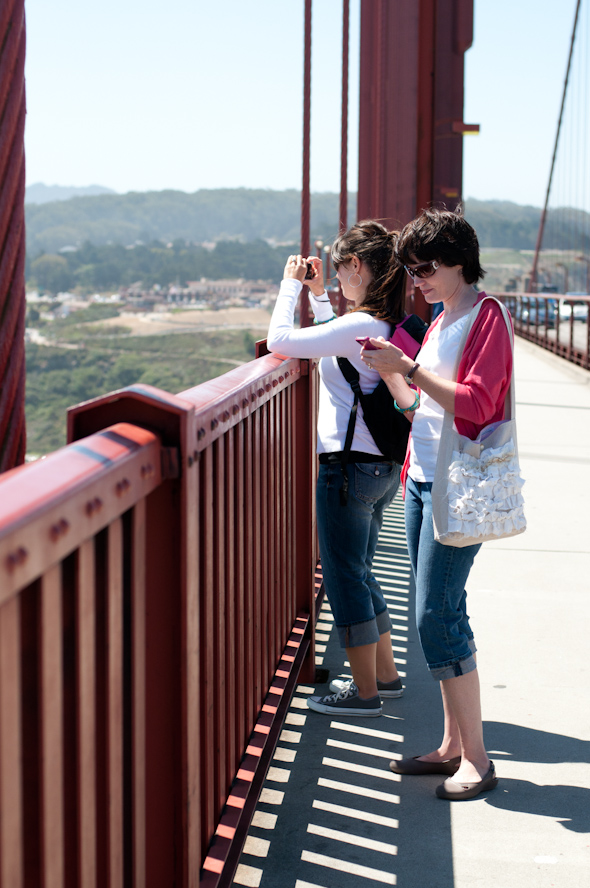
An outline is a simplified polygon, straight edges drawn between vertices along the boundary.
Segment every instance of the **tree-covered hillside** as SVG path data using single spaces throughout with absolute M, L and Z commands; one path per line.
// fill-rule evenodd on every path
M 99 195 L 37 205 L 28 205 L 26 209 L 27 249 L 31 257 L 43 252 L 55 253 L 67 246 L 76 246 L 88 240 L 96 245 L 111 243 L 127 245 L 140 241 L 145 242 L 160 241 L 167 243 L 180 239 L 187 242 L 200 244 L 213 241 L 235 239 L 250 241 L 261 239 L 293 243 L 299 239 L 301 210 L 299 192 L 294 190 L 279 192 L 250 189 L 199 190 L 193 194 L 176 191 Z M 313 194 L 311 213 L 312 238 L 332 239 L 338 231 L 338 194 Z M 350 205 L 354 209 L 355 200 L 351 194 Z
M 76 289 L 79 293 L 113 290 L 139 282 L 145 290 L 157 285 L 164 287 L 171 284 L 177 284 L 184 287 L 188 281 L 230 279 L 262 280 L 280 283 L 286 259 L 295 246 L 273 247 L 260 239 L 249 243 L 220 241 L 210 250 L 199 245 L 189 244 L 180 239 L 168 245 L 158 241 L 128 248 L 118 244 L 95 245 L 87 241 L 78 249 L 58 254 L 43 254 L 35 258 L 27 257 L 26 274 L 28 285 L 46 292 L 56 293 Z
M 469 198 L 465 206 L 465 217 L 476 230 L 481 248 L 505 248 L 517 250 L 530 250 L 535 248 L 541 213 L 540 207 L 523 206 L 507 201 L 483 201 Z
M 29 204 L 26 210 L 28 254 L 33 258 L 44 252 L 57 253 L 65 247 L 78 246 L 87 241 L 95 245 L 116 244 L 127 246 L 139 241 L 146 243 L 157 241 L 167 244 L 179 240 L 194 244 L 236 239 L 244 241 L 267 240 L 279 243 L 298 243 L 300 228 L 300 196 L 297 190 L 279 191 L 248 189 L 204 189 L 191 194 L 178 191 L 171 191 L 85 196 L 37 205 Z M 467 199 L 466 216 L 477 230 L 482 247 L 506 247 L 514 249 L 534 249 L 541 209 L 503 201 L 485 201 Z M 337 234 L 339 195 L 332 193 L 318 193 L 311 196 L 311 238 L 329 241 Z M 349 194 L 349 222 L 355 217 L 356 195 Z

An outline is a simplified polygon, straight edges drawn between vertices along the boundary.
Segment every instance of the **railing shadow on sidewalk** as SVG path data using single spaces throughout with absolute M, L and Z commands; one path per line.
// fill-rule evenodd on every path
M 381 718 L 336 719 L 308 711 L 305 698 L 316 688 L 301 685 L 297 688 L 283 732 L 244 849 L 233 884 L 269 888 L 328 888 L 337 883 L 340 888 L 362 888 L 377 884 L 424 886 L 424 872 L 436 872 L 436 888 L 452 888 L 454 880 L 449 806 L 434 797 L 434 788 L 442 778 L 434 776 L 416 780 L 400 778 L 388 769 L 389 760 L 423 752 L 438 744 L 442 713 L 438 684 L 428 675 L 416 633 L 413 606 L 414 593 L 405 539 L 401 493 L 388 510 L 373 566 L 385 593 L 392 618 L 392 642 L 406 691 L 401 699 L 385 700 Z M 324 603 L 317 626 L 316 663 L 329 670 L 329 681 L 336 677 L 350 677 L 350 669 L 335 634 L 329 605 Z M 327 684 L 316 689 L 327 692 Z

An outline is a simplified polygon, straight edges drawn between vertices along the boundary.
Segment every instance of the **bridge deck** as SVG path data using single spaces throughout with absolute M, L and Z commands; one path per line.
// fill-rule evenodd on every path
M 377 565 L 386 584 L 394 623 L 393 634 L 406 689 L 403 699 L 386 701 L 380 719 L 335 719 L 309 712 L 304 701 L 313 688 L 299 685 L 242 856 L 234 884 L 278 888 L 366 888 L 380 884 L 432 888 L 533 888 L 568 888 L 586 883 L 590 863 L 587 836 L 590 827 L 590 717 L 587 657 L 590 622 L 590 539 L 588 513 L 590 498 L 590 373 L 577 369 L 529 344 L 518 341 L 516 360 L 519 439 L 529 526 L 525 535 L 485 546 L 476 561 L 469 585 L 470 610 L 479 650 L 486 743 L 502 781 L 495 791 L 470 803 L 452 805 L 433 796 L 439 777 L 397 778 L 388 769 L 388 759 L 423 753 L 438 743 L 440 720 L 439 690 L 426 671 L 415 632 L 407 558 L 404 553 L 402 506 L 396 498 L 381 539 Z M 333 677 L 348 671 L 332 629 L 327 606 L 319 624 L 327 648 L 320 660 Z

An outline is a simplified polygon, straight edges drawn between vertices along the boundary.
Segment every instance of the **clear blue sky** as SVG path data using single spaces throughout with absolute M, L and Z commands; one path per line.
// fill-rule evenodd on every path
M 215 187 L 300 188 L 301 174 L 303 0 L 156 0 L 27 0 L 27 182 L 82 186 L 98 183 L 120 192 L 171 189 L 190 191 Z M 466 58 L 465 122 L 481 124 L 481 135 L 465 138 L 464 194 L 469 197 L 504 199 L 540 206 L 543 202 L 557 121 L 576 0 L 475 0 L 475 38 Z M 314 191 L 339 191 L 341 0 L 314 0 L 312 159 L 311 186 Z M 351 147 L 349 188 L 356 190 L 356 123 L 359 0 L 351 0 Z

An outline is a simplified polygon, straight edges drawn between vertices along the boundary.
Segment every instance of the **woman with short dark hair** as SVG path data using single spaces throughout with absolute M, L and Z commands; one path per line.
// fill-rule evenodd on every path
M 396 255 L 428 304 L 443 303 L 444 311 L 433 321 L 415 361 L 387 341 L 371 340 L 380 350 L 362 351 L 362 360 L 369 361 L 387 381 L 390 374 L 401 374 L 419 389 L 420 405 L 411 413 L 412 431 L 402 477 L 406 483 L 405 509 L 408 549 L 416 585 L 416 617 L 421 644 L 432 676 L 440 682 L 444 712 L 444 733 L 439 748 L 423 756 L 391 762 L 390 769 L 399 774 L 445 774 L 448 778 L 437 789 L 438 797 L 455 800 L 469 799 L 498 785 L 494 769 L 484 745 L 474 637 L 467 614 L 465 584 L 480 544 L 458 548 L 435 541 L 432 513 L 432 489 L 445 411 L 453 414 L 458 432 L 474 440 L 485 425 L 504 418 L 504 406 L 512 375 L 512 345 L 500 306 L 491 298 L 484 302 L 466 340 L 455 381 L 453 371 L 463 330 L 473 306 L 486 296 L 472 286 L 483 277 L 476 233 L 461 214 L 429 208 L 403 228 L 397 243 Z M 400 409 L 407 409 L 416 401 L 416 391 L 408 383 L 404 393 L 395 397 Z

